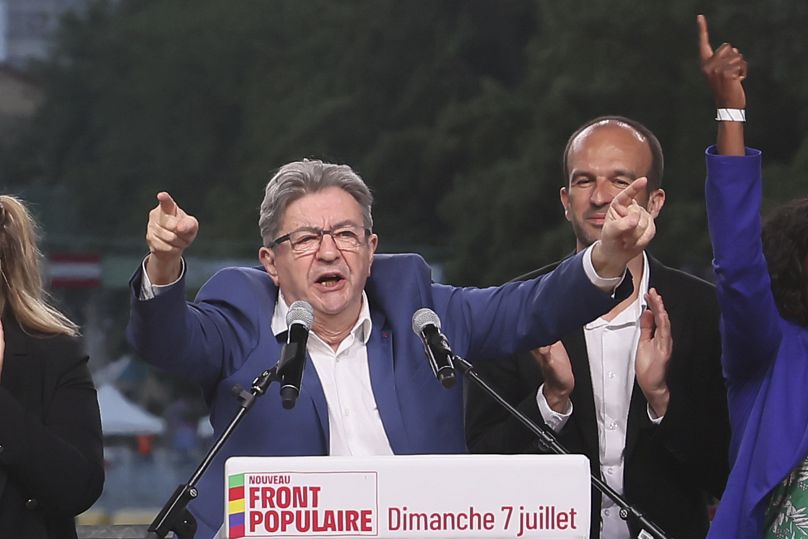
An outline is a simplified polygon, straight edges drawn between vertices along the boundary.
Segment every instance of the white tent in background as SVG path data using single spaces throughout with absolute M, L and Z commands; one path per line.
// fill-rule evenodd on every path
M 101 416 L 102 428 L 104 436 L 117 435 L 160 434 L 165 430 L 163 420 L 145 411 L 129 401 L 111 384 L 104 384 L 98 390 L 98 398 Z
M 210 418 L 206 416 L 201 418 L 198 422 L 197 427 L 197 434 L 199 437 L 204 439 L 212 437 L 214 435 L 214 431 L 209 419 Z

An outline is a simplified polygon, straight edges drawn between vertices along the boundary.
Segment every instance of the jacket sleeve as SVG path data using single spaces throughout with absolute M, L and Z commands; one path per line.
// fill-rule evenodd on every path
M 476 384 L 470 383 L 467 390 L 466 415 L 466 434 L 467 446 L 472 453 L 520 454 L 543 452 L 543 447 L 539 440 L 539 436 L 532 432 Z M 559 432 L 555 433 L 545 421 L 537 403 L 537 392 L 543 381 L 541 372 L 530 353 L 526 352 L 495 360 L 478 362 L 474 367 L 480 377 L 511 405 L 542 429 L 558 439 L 562 444 L 566 441 L 567 433 L 576 429 L 577 415 L 573 412 Z
M 7 472 L 9 481 L 14 481 L 32 498 L 36 499 L 42 510 L 64 515 L 74 516 L 89 508 L 101 494 L 104 478 L 101 424 L 96 392 L 87 365 L 87 357 L 81 354 L 78 339 L 60 337 L 41 339 L 33 348 L 38 350 L 45 373 L 44 378 L 43 411 L 39 414 L 26 408 L 9 389 L 0 386 L 0 445 L 0 464 Z
M 524 426 L 492 398 L 475 384 L 469 383 L 466 410 L 466 434 L 468 449 L 473 453 L 495 453 L 508 454 L 531 453 L 536 451 L 535 441 L 536 437 Z M 479 362 L 475 369 L 483 380 L 495 389 L 506 401 L 539 425 L 544 423 L 536 402 L 536 392 L 540 382 L 524 375 L 517 355 L 494 361 Z
M 199 383 L 207 395 L 214 390 L 218 381 L 237 369 L 250 352 L 258 345 L 260 333 L 258 322 L 262 303 L 255 298 L 261 295 L 260 285 L 252 281 L 257 277 L 238 268 L 228 268 L 217 273 L 203 286 L 194 302 L 185 301 L 185 278 L 170 289 L 150 300 L 140 300 L 136 295 L 140 287 L 141 269 L 137 271 L 130 282 L 131 294 L 130 320 L 127 329 L 127 338 L 133 347 L 144 360 L 157 367 Z
M 760 212 L 762 188 L 761 165 L 761 151 L 748 149 L 746 156 L 720 156 L 712 147 L 707 150 L 706 202 L 710 237 L 712 241 L 718 298 L 721 312 L 721 326 L 723 342 L 723 365 L 725 374 L 729 379 L 753 377 L 766 368 L 773 358 L 780 338 L 779 315 L 773 298 L 767 264 L 762 249 Z
M 437 312 L 444 324 L 445 332 L 455 347 L 455 352 L 471 361 L 479 359 L 503 357 L 553 343 L 569 332 L 607 312 L 630 294 L 633 287 L 629 273 L 613 294 L 599 290 L 586 276 L 582 261 L 583 252 L 562 262 L 553 272 L 522 282 L 510 283 L 497 287 L 479 289 L 450 287 L 442 285 L 433 285 L 432 295 Z

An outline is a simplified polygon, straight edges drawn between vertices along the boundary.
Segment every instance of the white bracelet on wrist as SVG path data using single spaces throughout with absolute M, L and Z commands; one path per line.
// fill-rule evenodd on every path
M 717 108 L 715 121 L 745 122 L 746 120 L 745 109 L 723 108 Z

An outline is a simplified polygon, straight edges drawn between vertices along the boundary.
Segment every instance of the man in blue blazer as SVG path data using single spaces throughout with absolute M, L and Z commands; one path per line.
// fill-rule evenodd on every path
M 197 236 L 198 220 L 184 212 L 167 193 L 158 193 L 158 205 L 150 212 L 146 238 L 151 252 L 132 279 L 132 306 L 128 337 L 141 356 L 154 365 L 199 382 L 211 409 L 211 422 L 218 435 L 239 408 L 230 388 L 238 384 L 248 388 L 254 377 L 277 362 L 287 331 L 285 317 L 292 302 L 306 299 L 315 310 L 301 394 L 294 409 L 284 410 L 277 392 L 271 391 L 257 402 L 199 483 L 199 497 L 190 507 L 199 524 L 198 537 L 210 537 L 221 525 L 224 511 L 223 462 L 231 455 L 368 455 L 466 452 L 463 429 L 462 382 L 447 391 L 435 380 L 417 336 L 411 330 L 412 313 L 425 306 L 436 312 L 456 353 L 469 359 L 496 357 L 552 343 L 563 334 L 610 310 L 631 292 L 631 279 L 623 279 L 627 262 L 643 250 L 655 233 L 653 217 L 633 200 L 646 183 L 644 177 L 633 182 L 611 205 L 600 241 L 541 278 L 488 289 L 459 288 L 432 283 L 428 266 L 418 255 L 375 255 L 378 238 L 372 231 L 371 193 L 360 177 L 347 166 L 306 160 L 283 165 L 267 185 L 259 222 L 263 245 L 259 250 L 260 268 L 224 268 L 204 285 L 193 302 L 186 302 L 183 253 Z

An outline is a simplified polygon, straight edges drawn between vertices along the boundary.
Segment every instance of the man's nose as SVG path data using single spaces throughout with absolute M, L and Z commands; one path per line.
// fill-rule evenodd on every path
M 340 251 L 337 246 L 332 235 L 328 232 L 324 232 L 321 238 L 320 244 L 316 253 L 317 257 L 324 260 L 334 260 L 340 256 Z
M 614 193 L 610 181 L 598 179 L 596 181 L 590 197 L 590 200 L 593 206 L 605 206 L 611 203 L 614 196 Z

